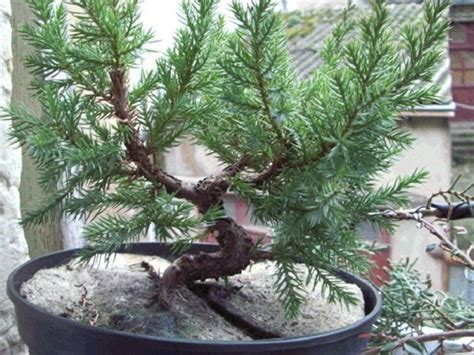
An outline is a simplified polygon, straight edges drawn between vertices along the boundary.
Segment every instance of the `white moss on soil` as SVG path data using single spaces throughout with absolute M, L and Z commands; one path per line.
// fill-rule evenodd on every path
M 21 293 L 27 300 L 51 313 L 81 322 L 114 329 L 157 336 L 215 340 L 245 340 L 251 339 L 245 333 L 225 320 L 208 306 L 206 302 L 186 289 L 181 291 L 173 302 L 173 312 L 164 311 L 158 304 L 150 302 L 155 286 L 141 266 L 142 261 L 148 262 L 160 273 L 171 263 L 164 258 L 126 254 L 118 254 L 114 260 L 108 264 L 102 260 L 91 266 L 80 265 L 76 259 L 63 266 L 38 271 L 33 277 L 22 285 Z M 360 303 L 348 309 L 337 304 L 328 304 L 321 294 L 319 287 L 309 294 L 307 303 L 303 306 L 301 315 L 295 320 L 287 320 L 272 288 L 274 268 L 272 263 L 268 262 L 254 265 L 240 275 L 229 278 L 233 286 L 242 287 L 240 291 L 230 293 L 227 300 L 247 314 L 264 329 L 277 331 L 286 336 L 308 335 L 340 328 L 351 324 L 364 317 L 364 305 L 361 292 L 357 286 L 347 284 L 347 288 L 359 298 Z
M 321 291 L 320 284 L 313 289 L 311 285 L 307 287 L 307 302 L 301 306 L 301 314 L 297 319 L 289 320 L 285 317 L 284 311 L 282 306 L 273 290 L 273 286 L 275 282 L 275 267 L 273 262 L 257 263 L 246 270 L 240 275 L 231 278 L 232 284 L 241 289 L 238 294 L 232 295 L 231 301 L 246 314 L 252 315 L 257 324 L 269 330 L 275 330 L 287 337 L 315 334 L 348 326 L 364 317 L 364 304 L 362 292 L 356 285 L 344 283 L 346 290 L 354 295 L 359 301 L 357 305 L 346 307 L 339 304 L 329 303 Z M 300 267 L 299 271 L 303 279 L 307 277 L 306 267 Z

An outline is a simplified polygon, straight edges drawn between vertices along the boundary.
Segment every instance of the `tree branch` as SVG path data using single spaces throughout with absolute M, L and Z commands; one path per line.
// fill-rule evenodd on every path
M 265 182 L 270 180 L 278 176 L 285 167 L 296 168 L 302 168 L 308 165 L 316 162 L 323 158 L 333 147 L 334 149 L 335 144 L 327 144 L 322 146 L 318 154 L 311 158 L 304 161 L 296 162 L 280 157 L 276 159 L 271 163 L 267 169 L 246 181 L 249 182 L 257 187 L 261 187 Z
M 441 245 L 450 251 L 456 258 L 460 259 L 459 263 L 474 270 L 474 261 L 467 254 L 462 251 L 445 235 L 438 230 L 435 225 L 426 219 L 421 216 L 420 217 L 420 213 L 414 213 L 410 211 L 400 210 L 389 210 L 382 212 L 381 216 L 388 218 L 398 220 L 413 220 L 421 224 L 421 226 L 425 228 L 433 235 L 441 241 Z
M 255 176 L 249 180 L 249 182 L 258 187 L 262 186 L 265 182 L 279 175 L 284 165 L 284 159 L 282 158 L 277 158 L 279 159 L 274 160 L 266 170 Z
M 396 340 L 396 344 L 392 350 L 403 346 L 406 342 L 413 341 L 419 343 L 423 343 L 431 341 L 438 341 L 442 342 L 443 340 L 448 339 L 466 337 L 474 337 L 474 329 L 468 329 L 466 330 L 459 330 L 449 331 L 432 334 L 425 334 L 417 336 L 410 337 L 406 337 L 401 339 Z M 375 355 L 380 353 L 383 347 L 381 345 L 380 347 L 368 348 L 364 353 L 364 355 Z M 472 349 L 466 349 L 471 351 Z
M 110 76 L 112 84 L 110 101 L 121 124 L 126 126 L 131 132 L 131 139 L 125 143 L 127 151 L 128 157 L 137 165 L 139 174 L 143 176 L 151 182 L 157 182 L 165 187 L 167 192 L 176 196 L 176 197 L 185 199 L 196 205 L 202 203 L 203 197 L 194 186 L 185 184 L 179 179 L 167 173 L 153 163 L 149 157 L 147 149 L 140 139 L 134 121 L 134 115 L 130 110 L 128 99 L 128 92 L 124 70 L 117 68 L 110 72 Z

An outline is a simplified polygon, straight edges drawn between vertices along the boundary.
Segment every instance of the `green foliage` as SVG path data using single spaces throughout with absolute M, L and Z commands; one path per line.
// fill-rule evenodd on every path
M 109 215 L 98 217 L 84 229 L 84 237 L 93 245 L 93 249 L 87 249 L 83 256 L 84 260 L 98 253 L 113 254 L 122 244 L 146 234 L 153 227 L 156 238 L 162 241 L 166 241 L 176 237 L 187 240 L 193 237 L 192 232 L 200 226 L 201 220 L 197 218 L 188 218 L 193 206 L 186 202 L 175 201 L 172 196 L 167 194 L 150 197 L 149 193 L 142 196 L 134 196 L 134 193 L 140 194 L 144 190 L 139 188 L 135 191 L 113 193 L 106 196 L 96 196 L 96 199 L 76 198 L 77 202 L 87 201 L 89 206 L 95 206 L 115 204 L 121 207 L 125 205 L 129 208 L 136 208 L 141 210 L 130 217 L 118 215 Z M 141 209 L 142 206 L 146 206 L 146 208 Z
M 114 71 L 128 71 L 135 66 L 146 45 L 152 38 L 151 32 L 143 29 L 139 21 L 139 1 L 93 0 L 75 0 L 70 2 L 82 10 L 75 14 L 76 22 L 69 30 L 64 5 L 55 6 L 52 0 L 37 0 L 28 2 L 36 17 L 34 25 L 24 27 L 22 33 L 36 51 L 26 59 L 26 64 L 36 77 L 33 86 L 34 92 L 42 106 L 42 116 L 37 116 L 24 107 L 6 106 L 4 116 L 13 121 L 11 136 L 13 141 L 25 146 L 42 174 L 41 185 L 57 188 L 56 192 L 38 203 L 36 208 L 24 215 L 22 222 L 25 226 L 46 222 L 53 206 L 60 205 L 64 214 L 92 221 L 84 231 L 86 238 L 94 248 L 87 251 L 84 256 L 89 257 L 96 253 L 111 253 L 123 242 L 134 240 L 143 235 L 151 228 L 160 240 L 178 239 L 181 249 L 201 233 L 200 231 L 219 215 L 210 210 L 205 216 L 191 217 L 192 205 L 178 200 L 144 180 L 132 176 L 133 167 L 124 148 L 130 137 L 129 129 L 115 122 L 116 108 L 111 101 L 112 75 Z M 159 61 L 155 72 L 144 74 L 141 81 L 130 91 L 130 104 L 138 113 L 138 120 L 148 132 L 150 149 L 166 150 L 175 143 L 175 139 L 187 133 L 194 116 L 206 113 L 206 106 L 197 102 L 196 92 L 204 86 L 205 74 L 201 73 L 209 55 L 212 41 L 207 38 L 207 33 L 214 29 L 212 17 L 216 1 L 208 0 L 197 2 L 183 2 L 183 11 L 186 27 L 178 33 L 174 48 L 169 51 L 167 57 Z M 110 215 L 97 217 L 106 210 L 114 212 Z
M 347 267 L 356 272 L 364 271 L 368 267 L 357 255 L 357 240 L 353 227 L 359 222 L 370 219 L 366 214 L 384 205 L 406 203 L 405 194 L 408 188 L 423 180 L 425 173 L 419 171 L 382 188 L 375 187 L 380 173 L 391 167 L 394 157 L 411 143 L 411 137 L 400 128 L 397 118 L 398 111 L 435 101 L 436 88 L 429 86 L 432 74 L 442 54 L 442 45 L 448 26 L 442 17 L 448 4 L 445 0 L 425 3 L 425 22 L 404 27 L 401 36 L 395 37 L 390 27 L 390 14 L 383 1 L 373 1 L 371 14 L 358 20 L 351 16 L 352 7 L 344 13 L 341 23 L 327 40 L 321 54 L 323 65 L 306 80 L 295 83 L 285 52 L 280 52 L 280 42 L 261 41 L 261 47 L 253 49 L 274 54 L 279 65 L 276 70 L 260 70 L 266 73 L 261 81 L 268 95 L 269 114 L 279 126 L 274 130 L 265 115 L 265 101 L 260 94 L 255 81 L 249 81 L 247 68 L 257 68 L 256 56 L 244 55 L 221 59 L 221 65 L 228 75 L 220 95 L 222 111 L 207 128 L 203 143 L 208 143 L 207 136 L 220 137 L 224 134 L 229 145 L 214 149 L 216 144 L 211 140 L 208 146 L 226 162 L 229 149 L 238 150 L 233 155 L 237 157 L 248 156 L 255 160 L 253 168 L 259 172 L 277 158 L 287 161 L 277 179 L 270 179 L 258 190 L 244 181 L 233 182 L 238 194 L 251 201 L 255 208 L 255 217 L 274 227 L 274 250 L 293 257 L 292 261 L 286 257 L 279 260 L 281 271 L 279 282 L 285 284 L 284 290 L 293 297 L 284 296 L 282 300 L 288 309 L 305 298 L 298 289 L 305 280 L 295 281 L 286 264 L 299 260 L 317 269 L 314 279 L 323 274 L 334 275 L 332 267 L 348 260 L 358 260 Z M 246 20 L 241 25 L 242 49 L 236 50 L 232 39 L 228 40 L 233 52 L 250 51 L 254 42 L 245 40 L 253 34 L 248 28 Z M 273 38 L 285 37 L 280 23 L 274 21 Z M 350 302 L 350 296 L 340 294 L 338 299 Z M 231 107 L 227 106 L 228 92 L 232 92 Z M 371 222 L 387 227 L 378 217 Z M 232 71 L 226 68 L 235 68 L 235 61 L 243 63 Z
M 24 217 L 24 225 L 44 222 L 53 206 L 60 205 L 64 214 L 88 219 L 85 235 L 92 247 L 86 257 L 99 252 L 112 253 L 123 242 L 136 239 L 152 227 L 160 240 L 179 240 L 180 248 L 196 239 L 205 228 L 223 215 L 216 206 L 203 216 L 195 216 L 189 202 L 179 199 L 155 179 L 159 168 L 140 165 L 134 160 L 131 147 L 144 147 L 150 157 L 163 153 L 189 135 L 212 152 L 226 165 L 245 162 L 245 170 L 229 177 L 229 188 L 254 206 L 256 218 L 274 229 L 273 247 L 279 267 L 276 288 L 289 315 L 294 315 L 304 300 L 303 284 L 321 282 L 330 300 L 353 304 L 355 298 L 343 289 L 333 268 L 343 267 L 359 273 L 368 269 L 368 264 L 360 254 L 355 228 L 359 222 L 367 221 L 387 227 L 385 220 L 367 215 L 381 206 L 406 203 L 406 190 L 422 180 L 426 174 L 420 171 L 379 188 L 375 181 L 391 166 L 396 155 L 411 143 L 411 137 L 398 125 L 398 112 L 436 101 L 436 89 L 429 84 L 441 55 L 448 25 L 443 16 L 449 4 L 447 0 L 426 1 L 424 22 L 406 25 L 396 37 L 389 27 L 391 19 L 385 1 L 375 0 L 367 17 L 356 18 L 353 7 L 348 8 L 321 51 L 322 66 L 306 80 L 299 80 L 289 57 L 284 22 L 270 0 L 254 0 L 247 8 L 235 0 L 231 6 L 238 28 L 227 32 L 215 14 L 217 0 L 182 1 L 182 26 L 175 37 L 174 46 L 134 86 L 126 83 L 128 73 L 134 68 L 153 36 L 139 24 L 139 0 L 71 0 L 80 9 L 72 26 L 68 27 L 65 8 L 51 0 L 28 0 L 36 18 L 35 24 L 23 28 L 23 33 L 36 51 L 25 61 L 36 77 L 31 86 L 42 105 L 41 117 L 22 107 L 7 107 L 2 115 L 13 121 L 12 140 L 26 147 L 42 174 L 41 184 L 57 187 L 57 191 Z M 295 266 L 298 261 L 309 266 L 310 276 L 302 281 Z M 261 176 L 273 168 L 261 183 L 256 183 L 248 176 Z M 127 89 L 117 93 L 120 79 Z
M 381 315 L 376 322 L 374 330 L 375 336 L 371 341 L 373 346 L 379 346 L 384 343 L 383 348 L 389 348 L 392 343 L 387 343 L 387 337 L 402 338 L 422 334 L 422 327 L 426 326 L 444 330 L 471 328 L 474 321 L 474 308 L 463 300 L 431 289 L 431 283 L 429 279 L 423 280 L 420 275 L 415 269 L 416 262 L 407 261 L 393 265 L 389 273 L 390 281 L 380 289 L 383 297 L 383 306 Z M 406 343 L 405 347 L 415 348 L 422 345 L 416 343 Z
M 288 141 L 285 133 L 284 121 L 296 108 L 298 94 L 292 85 L 296 82 L 296 75 L 291 69 L 282 18 L 273 11 L 274 6 L 271 0 L 258 1 L 246 8 L 237 1 L 232 1 L 232 10 L 238 26 L 236 31 L 227 35 L 223 53 L 216 59 L 219 76 L 215 80 L 212 91 L 207 99 L 215 104 L 215 112 L 210 117 L 203 116 L 196 132 L 199 141 L 216 153 L 223 161 L 230 164 L 245 156 L 250 167 L 258 171 L 264 168 L 280 153 Z
M 131 94 L 131 102 L 140 102 L 140 122 L 150 134 L 149 143 L 152 148 L 158 151 L 163 151 L 174 145 L 196 125 L 196 120 L 213 114 L 213 105 L 202 101 L 200 93 L 213 83 L 213 74 L 206 65 L 215 49 L 219 38 L 218 27 L 214 24 L 212 15 L 217 1 L 211 0 L 195 2 L 183 1 L 182 6 L 182 17 L 185 27 L 179 30 L 175 37 L 174 46 L 167 52 L 167 56 L 158 60 L 156 71 L 143 76 L 142 80 Z M 151 95 L 151 105 L 147 104 Z

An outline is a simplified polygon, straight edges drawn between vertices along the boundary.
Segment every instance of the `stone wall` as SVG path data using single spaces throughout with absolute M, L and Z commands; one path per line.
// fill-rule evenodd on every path
M 10 0 L 11 7 L 12 43 L 13 82 L 11 94 L 11 100 L 14 104 L 24 106 L 37 115 L 41 115 L 41 106 L 37 99 L 32 95 L 28 85 L 33 78 L 24 64 L 24 58 L 28 55 L 32 53 L 33 49 L 19 33 L 22 26 L 33 21 L 33 14 L 25 0 Z M 32 225 L 24 231 L 29 250 L 29 256 L 36 257 L 51 252 L 63 249 L 62 238 L 60 224 L 60 216 L 58 212 L 54 217 L 50 218 L 51 222 L 39 225 Z M 40 174 L 33 160 L 27 152 L 25 148 L 21 159 L 22 165 L 20 188 L 19 187 L 21 211 L 29 211 L 38 204 L 36 203 L 53 191 L 46 191 L 39 185 L 38 181 Z
M 19 197 L 18 189 L 20 184 L 21 162 L 21 154 L 20 150 L 11 146 L 8 141 L 7 133 L 9 126 L 8 122 L 0 120 L 0 354 L 4 355 L 24 353 L 24 349 L 20 342 L 15 326 L 15 321 L 12 306 L 5 293 L 7 276 L 12 269 L 27 259 L 27 248 L 23 233 L 17 222 L 20 216 Z M 0 0 L 0 32 L 3 38 L 0 42 L 0 107 L 5 105 L 10 100 L 11 94 L 12 65 L 11 44 L 11 30 L 10 19 L 11 13 L 10 0 Z

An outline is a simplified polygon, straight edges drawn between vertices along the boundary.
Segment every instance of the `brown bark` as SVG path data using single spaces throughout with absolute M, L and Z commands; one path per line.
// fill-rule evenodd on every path
M 238 274 L 247 267 L 252 259 L 252 251 L 254 248 L 254 243 L 242 227 L 233 220 L 229 218 L 219 220 L 210 230 L 215 237 L 221 247 L 218 252 L 208 253 L 201 252 L 195 255 L 184 255 L 175 260 L 171 266 L 165 271 L 162 277 L 164 287 L 175 287 L 179 285 L 189 284 L 197 280 L 203 280 L 212 278 L 216 279 L 225 276 L 229 276 Z
M 125 74 L 120 68 L 110 72 L 112 85 L 110 99 L 110 103 L 114 106 L 115 114 L 122 124 L 127 126 L 131 133 L 131 139 L 125 143 L 129 160 L 136 164 L 138 174 L 153 182 L 157 182 L 162 185 L 168 193 L 175 194 L 177 198 L 182 198 L 196 204 L 203 198 L 196 189 L 191 186 L 185 184 L 180 180 L 164 172 L 161 168 L 154 164 L 150 158 L 148 149 L 139 138 L 138 132 L 135 126 L 135 116 L 129 106 L 128 93 Z
M 258 175 L 254 177 L 249 181 L 255 186 L 260 187 L 264 183 L 269 180 L 279 175 L 282 170 L 284 163 L 284 159 L 280 158 L 271 163 L 270 165 L 267 169 Z
M 415 336 L 409 336 L 405 338 L 395 339 L 396 345 L 394 350 L 403 346 L 406 342 L 411 341 L 415 341 L 419 343 L 423 343 L 433 341 L 437 341 L 441 342 L 447 339 L 459 338 L 466 337 L 474 337 L 474 329 L 464 329 L 462 330 L 456 330 L 430 334 L 426 334 Z M 371 347 L 373 348 L 368 348 L 364 351 L 364 355 L 371 355 L 380 354 L 382 347 Z M 466 351 L 472 351 L 472 347 L 469 345 L 467 345 Z
M 168 193 L 173 193 L 176 197 L 185 199 L 196 205 L 200 213 L 205 213 L 211 208 L 217 206 L 223 207 L 222 197 L 229 187 L 229 179 L 245 169 L 246 163 L 245 157 L 227 168 L 220 175 L 207 177 L 195 185 L 186 185 L 180 180 L 166 173 L 150 159 L 150 152 L 140 139 L 135 124 L 135 116 L 129 106 L 125 72 L 118 68 L 110 73 L 112 85 L 110 102 L 113 106 L 120 123 L 128 127 L 131 133 L 131 138 L 125 144 L 127 151 L 128 159 L 136 165 L 138 174 L 153 182 L 158 183 L 164 187 Z M 164 273 L 162 278 L 164 290 L 190 284 L 194 281 L 238 274 L 250 264 L 255 244 L 242 227 L 236 224 L 234 220 L 227 218 L 218 221 L 209 230 L 215 237 L 221 247 L 220 251 L 213 253 L 200 253 L 196 255 L 184 255 L 177 259 Z

